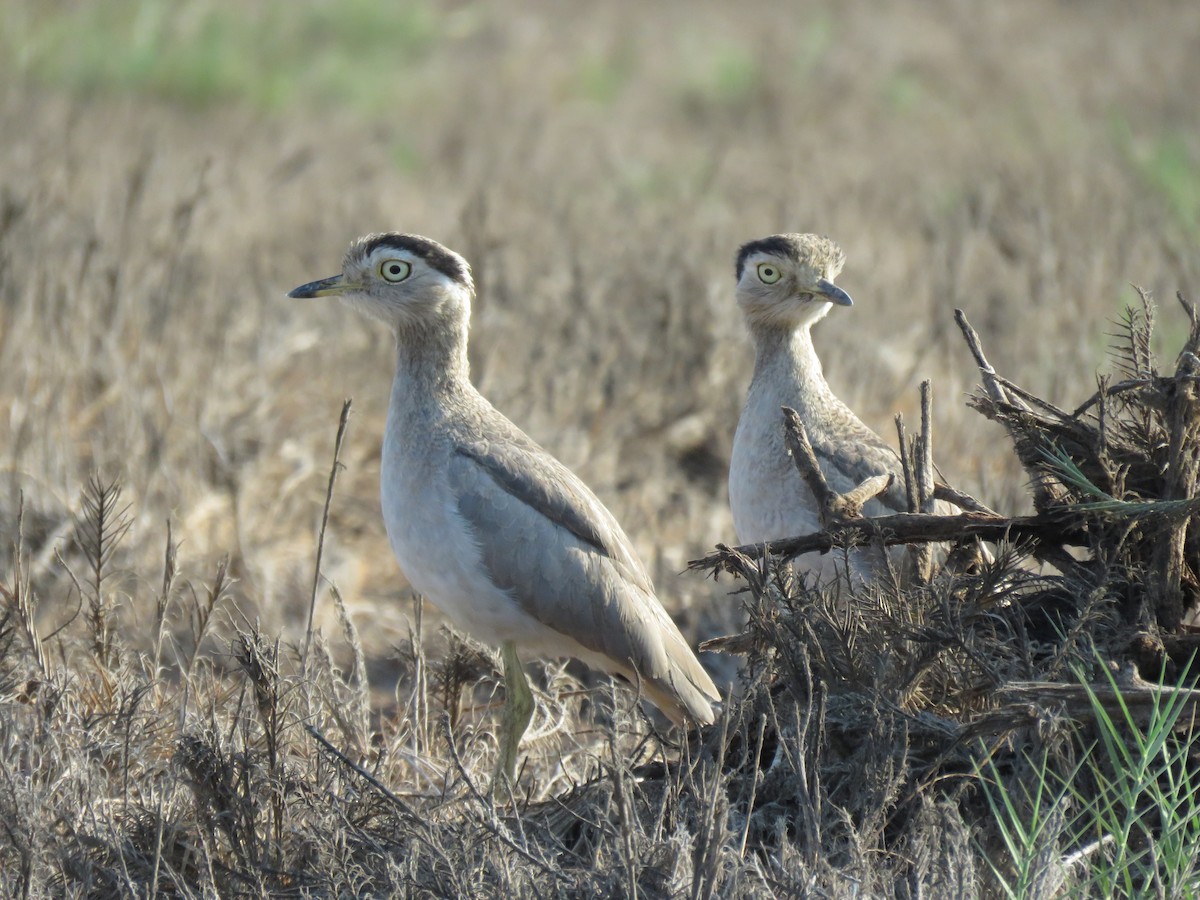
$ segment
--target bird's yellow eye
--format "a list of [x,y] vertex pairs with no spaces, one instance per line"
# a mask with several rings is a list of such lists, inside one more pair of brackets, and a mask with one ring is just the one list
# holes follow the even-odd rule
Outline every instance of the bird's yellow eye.
[[757,274],[760,281],[765,284],[769,285],[774,284],[780,280],[782,273],[779,267],[770,263],[760,263],[757,267]]
[[405,260],[395,259],[386,259],[379,264],[378,270],[379,274],[384,280],[392,283],[396,283],[404,280],[411,274],[411,264]]

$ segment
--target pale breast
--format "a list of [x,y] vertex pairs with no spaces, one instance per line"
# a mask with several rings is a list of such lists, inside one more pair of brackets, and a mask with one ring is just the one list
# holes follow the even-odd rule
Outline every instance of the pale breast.
[[[823,530],[814,496],[799,474],[784,442],[780,398],[757,396],[752,392],[740,419],[735,435],[728,484],[735,529],[739,543],[750,544],[812,534]],[[826,554],[806,554],[792,562],[795,567],[824,577],[846,572],[846,554],[836,550]],[[881,561],[877,552],[867,549],[849,553],[850,570],[860,577],[872,577]],[[840,473],[834,471],[822,460],[822,471],[832,489],[844,492],[854,486]],[[871,502],[865,511],[867,515],[880,515],[886,511],[879,503]]]
[[784,443],[780,404],[751,395],[740,418],[734,440],[728,484],[735,529],[740,543],[753,543],[819,531],[820,522],[813,497],[797,471]]

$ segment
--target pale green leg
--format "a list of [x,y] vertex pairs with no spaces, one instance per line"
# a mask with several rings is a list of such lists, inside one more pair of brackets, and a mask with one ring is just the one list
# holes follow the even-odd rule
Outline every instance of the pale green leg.
[[501,648],[504,669],[506,697],[500,736],[500,750],[492,788],[493,797],[499,793],[502,785],[506,784],[509,793],[515,785],[515,775],[520,741],[532,717],[534,706],[533,697],[513,642],[504,642]]

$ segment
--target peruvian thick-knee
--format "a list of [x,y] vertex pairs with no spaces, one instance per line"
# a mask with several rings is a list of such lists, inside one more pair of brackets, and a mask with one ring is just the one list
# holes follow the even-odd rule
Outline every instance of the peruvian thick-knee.
[[[353,243],[343,258],[342,274],[295,288],[290,298],[337,296],[348,305],[388,325],[395,335],[397,360],[382,450],[381,483],[382,509],[391,546],[410,584],[445,612],[457,626],[489,645],[505,647],[506,669],[515,659],[515,649],[544,656],[574,656],[599,669],[624,676],[675,722],[713,723],[719,695],[712,681],[656,597],[651,580],[618,522],[582,481],[491,406],[470,382],[467,351],[469,315],[475,287],[466,260],[435,241],[416,235],[389,233],[367,236]],[[517,743],[529,717],[524,702],[509,704],[501,747],[501,767],[511,782],[515,771]],[[521,692],[510,673],[505,679],[514,694]]]

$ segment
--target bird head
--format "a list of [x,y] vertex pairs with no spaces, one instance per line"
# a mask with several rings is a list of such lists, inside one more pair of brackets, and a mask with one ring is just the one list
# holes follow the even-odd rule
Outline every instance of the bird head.
[[468,318],[474,289],[470,267],[464,258],[435,241],[418,235],[385,233],[368,235],[355,241],[345,253],[341,274],[305,284],[290,291],[287,296],[293,298],[339,297],[348,305],[367,315],[380,320],[398,332],[411,327],[446,321],[463,324]]
[[849,295],[833,283],[845,261],[844,253],[834,242],[825,237],[809,234],[778,234],[747,243],[739,249],[736,260],[737,301],[750,325],[789,330],[810,326],[824,316],[834,305],[851,306],[852,301]]

